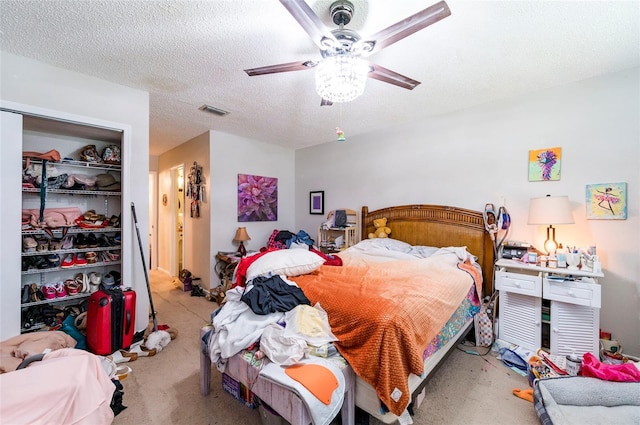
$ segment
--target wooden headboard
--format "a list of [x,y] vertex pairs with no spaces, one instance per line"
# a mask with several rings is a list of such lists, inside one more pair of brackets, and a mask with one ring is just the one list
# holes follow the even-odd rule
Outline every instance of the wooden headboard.
[[415,245],[440,247],[455,246],[466,246],[468,251],[478,257],[478,261],[483,271],[483,281],[484,295],[493,294],[493,286],[494,256],[493,244],[485,227],[482,213],[475,211],[448,206],[430,205],[402,205],[369,211],[367,206],[362,206],[361,227],[361,238],[365,239],[374,229],[373,220],[386,217],[388,226],[392,231],[390,237]]

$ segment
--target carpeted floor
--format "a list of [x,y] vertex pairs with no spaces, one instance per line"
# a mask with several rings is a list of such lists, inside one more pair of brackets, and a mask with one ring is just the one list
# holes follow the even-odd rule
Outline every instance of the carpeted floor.
[[[124,389],[124,405],[128,407],[114,419],[115,425],[141,424],[178,424],[261,425],[260,412],[245,407],[221,389],[221,375],[216,371],[212,371],[211,392],[207,397],[200,396],[199,375],[199,328],[209,321],[211,313],[218,305],[202,297],[192,297],[189,293],[177,288],[168,275],[158,271],[150,271],[153,301],[158,324],[166,324],[178,330],[179,334],[164,350],[152,357],[142,357],[126,364],[134,371],[122,381]],[[532,403],[514,396],[511,389],[528,387],[527,379],[507,368],[490,354],[483,357],[468,354],[460,350],[455,350],[428,384],[425,400],[413,418],[415,424],[460,424],[525,425],[538,423]],[[371,418],[370,425],[377,425],[382,423]],[[137,296],[147,296],[145,292]]]

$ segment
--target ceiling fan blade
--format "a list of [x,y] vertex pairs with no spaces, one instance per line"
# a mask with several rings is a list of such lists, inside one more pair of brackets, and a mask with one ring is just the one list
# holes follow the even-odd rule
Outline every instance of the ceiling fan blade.
[[372,71],[368,73],[368,77],[404,88],[410,90],[421,84],[420,82],[385,68],[379,65],[375,64],[371,64]]
[[269,74],[284,72],[304,70],[312,68],[316,66],[319,63],[315,61],[302,61],[304,62],[297,61],[299,62],[294,62],[261,67],[243,70],[250,76]]
[[326,99],[322,98],[320,107],[321,106],[332,106],[333,104],[334,103]]
[[363,42],[366,44],[373,44],[373,48],[365,54],[372,54],[410,35],[451,15],[451,11],[445,1],[441,1],[417,13],[382,30],[370,37],[370,41]]
[[321,50],[325,50],[329,47],[335,45],[337,42],[336,38],[307,4],[304,0],[279,0],[283,5],[302,27]]

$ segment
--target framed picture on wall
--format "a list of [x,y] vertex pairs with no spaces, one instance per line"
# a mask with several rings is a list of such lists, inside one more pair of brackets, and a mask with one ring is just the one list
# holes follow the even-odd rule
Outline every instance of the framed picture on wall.
[[616,219],[625,220],[627,217],[627,186],[625,182],[619,183],[591,184],[586,186],[586,195],[587,219]]
[[528,174],[530,182],[541,181],[556,181],[560,180],[560,175],[562,155],[561,148],[557,147],[537,150],[529,150]]
[[278,221],[278,178],[244,174],[238,174],[237,204],[238,218],[238,222]]
[[324,191],[311,191],[310,194],[310,207],[309,212],[310,214],[323,215],[324,213]]

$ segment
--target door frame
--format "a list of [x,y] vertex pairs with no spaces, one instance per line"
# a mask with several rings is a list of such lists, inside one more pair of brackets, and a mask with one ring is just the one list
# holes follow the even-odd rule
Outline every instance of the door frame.
[[185,267],[185,246],[184,242],[186,238],[186,228],[184,220],[185,218],[184,176],[185,164],[182,163],[170,168],[170,178],[171,182],[170,199],[170,221],[171,225],[170,229],[170,274],[173,276],[179,276],[180,270],[178,270],[177,263],[178,253],[177,246],[178,240],[176,231],[178,223],[177,217],[178,201],[178,187],[177,170],[181,168],[183,170],[182,199],[183,218],[182,229],[182,266]]

